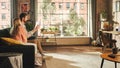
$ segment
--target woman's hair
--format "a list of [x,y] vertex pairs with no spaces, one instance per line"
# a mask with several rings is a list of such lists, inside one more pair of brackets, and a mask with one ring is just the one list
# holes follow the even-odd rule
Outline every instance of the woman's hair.
[[17,34],[18,28],[20,25],[20,19],[19,18],[15,18],[13,22],[13,27],[12,36],[15,36]]

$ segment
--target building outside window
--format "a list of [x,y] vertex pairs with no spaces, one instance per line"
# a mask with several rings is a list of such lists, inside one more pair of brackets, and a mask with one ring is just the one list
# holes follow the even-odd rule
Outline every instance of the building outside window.
[[74,5],[74,9],[77,9],[77,3],[72,4]]
[[66,8],[69,9],[70,7],[70,3],[68,2],[66,2]]
[[64,4],[60,3],[59,4],[59,9],[62,9],[62,5]]
[[0,29],[2,29],[6,28],[11,27],[11,8],[9,7],[11,7],[10,3],[11,5],[11,0],[0,0]]
[[[53,31],[57,30],[58,34],[56,35],[59,37],[74,37],[78,36],[76,37],[85,36],[89,36],[89,28],[92,27],[88,24],[91,22],[88,22],[88,17],[89,19],[88,12],[88,4],[92,3],[91,2],[87,0],[66,0],[68,1],[64,0],[51,0],[51,2],[44,2],[44,0],[37,0],[37,4],[39,4],[35,6],[39,7],[35,9],[37,9],[36,17],[38,18],[36,20],[41,23],[41,29],[45,29],[47,31]],[[83,6],[84,8],[85,9],[81,11],[81,9],[80,4],[83,3],[83,1],[85,5]],[[55,3],[54,6],[50,4],[53,2]],[[89,11],[91,11],[90,9]],[[41,32],[37,32],[39,33]],[[39,35],[41,34],[37,34]],[[89,2],[91,3],[88,3]],[[61,8],[63,9],[60,9]]]
[[84,3],[80,3],[80,9],[84,9]]

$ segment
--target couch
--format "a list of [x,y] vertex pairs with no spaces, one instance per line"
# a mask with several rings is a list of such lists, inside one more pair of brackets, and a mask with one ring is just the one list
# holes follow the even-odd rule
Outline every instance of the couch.
[[[23,55],[23,68],[34,68],[35,54],[34,50],[35,52],[34,47],[35,46],[25,46],[21,44],[15,45],[11,45],[11,46],[1,40],[0,41],[0,53],[12,53],[10,52],[15,53],[22,53]],[[0,37],[10,37],[10,36],[9,32],[10,28],[8,28],[0,30]]]

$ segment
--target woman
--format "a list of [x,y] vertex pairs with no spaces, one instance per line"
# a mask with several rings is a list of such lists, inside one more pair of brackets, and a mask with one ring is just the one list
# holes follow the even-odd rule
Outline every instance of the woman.
[[14,26],[13,24],[13,28],[11,34],[13,38],[20,41],[24,43],[27,43],[27,38],[26,40],[27,32],[24,28],[24,26],[22,26],[22,25],[19,18],[15,18],[13,22]]
[[28,37],[27,30],[25,28],[24,24],[22,24],[19,18],[15,18],[13,22],[14,26],[13,24],[13,30],[12,28],[11,34],[12,38],[21,42],[25,45],[33,45],[35,48],[35,61],[36,59],[35,64],[38,65],[42,65],[37,61],[39,61],[38,57],[39,58],[42,56],[38,56],[37,49],[37,45],[33,43],[27,43],[27,35]]

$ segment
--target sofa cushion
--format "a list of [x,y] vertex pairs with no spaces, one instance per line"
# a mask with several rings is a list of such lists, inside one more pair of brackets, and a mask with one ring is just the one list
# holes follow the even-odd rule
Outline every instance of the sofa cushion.
[[9,34],[10,28],[6,28],[1,30],[0,31],[0,37],[10,37],[10,32]]
[[16,45],[23,44],[23,43],[14,39],[6,37],[0,37],[0,41],[2,41],[2,42],[7,44],[10,45]]

